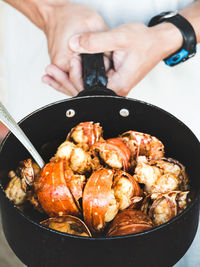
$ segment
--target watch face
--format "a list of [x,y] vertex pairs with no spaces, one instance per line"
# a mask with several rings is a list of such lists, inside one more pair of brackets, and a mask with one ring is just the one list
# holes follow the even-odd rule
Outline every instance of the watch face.
[[169,18],[174,16],[178,14],[178,11],[176,10],[174,11],[162,12],[160,15],[162,19],[165,18]]

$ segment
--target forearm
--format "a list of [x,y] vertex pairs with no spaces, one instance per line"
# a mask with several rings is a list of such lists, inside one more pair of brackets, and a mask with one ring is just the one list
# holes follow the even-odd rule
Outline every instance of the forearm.
[[192,25],[195,31],[197,39],[197,43],[199,43],[200,41],[200,0],[197,0],[192,4],[185,8],[181,10],[180,11],[179,13],[187,19]]
[[[56,4],[58,6],[62,4],[63,3],[63,0],[13,0],[3,0],[18,10],[22,13],[38,27],[43,30],[45,30],[45,21],[47,21],[52,8],[55,8]],[[70,1],[66,0],[64,2],[68,2]]]
[[[170,23],[165,22],[160,24],[159,24],[151,28],[152,34],[156,40],[157,46],[157,51],[160,51],[161,60],[165,58],[179,49],[182,45],[183,40],[182,36],[180,32],[174,25]],[[190,22],[193,27],[196,34],[197,42],[198,44],[200,41],[200,0],[198,0],[193,3],[185,8],[179,11],[179,13],[183,16]]]

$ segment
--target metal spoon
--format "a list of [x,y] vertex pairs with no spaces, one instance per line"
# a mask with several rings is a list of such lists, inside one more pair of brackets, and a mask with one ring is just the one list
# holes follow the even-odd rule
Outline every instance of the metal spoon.
[[45,163],[33,145],[25,134],[19,126],[15,121],[7,110],[0,101],[0,120],[3,124],[7,126],[7,127],[16,137],[23,145],[32,156],[35,161],[39,166],[42,169]]

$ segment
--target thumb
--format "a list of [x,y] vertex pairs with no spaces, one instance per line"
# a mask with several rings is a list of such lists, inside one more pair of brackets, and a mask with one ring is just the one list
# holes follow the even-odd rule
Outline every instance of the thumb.
[[79,53],[95,53],[110,52],[116,50],[123,49],[126,45],[128,40],[125,35],[124,32],[120,32],[116,29],[112,29],[114,30],[110,30],[103,32],[84,33],[72,36],[70,40],[69,41],[69,46],[72,51]]

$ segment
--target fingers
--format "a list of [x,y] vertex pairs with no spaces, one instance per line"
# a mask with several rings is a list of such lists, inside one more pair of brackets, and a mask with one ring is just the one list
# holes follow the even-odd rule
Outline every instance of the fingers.
[[129,41],[129,32],[124,30],[125,29],[116,28],[116,29],[100,32],[86,33],[75,35],[69,40],[69,46],[72,51],[79,53],[99,53],[107,51],[112,51],[121,49],[127,46],[127,45]]
[[107,88],[114,90],[118,95],[122,96],[126,96],[132,88],[134,83],[135,75],[133,75],[135,66],[133,59],[133,58],[129,52],[125,51],[117,51],[113,53],[113,55],[114,69],[111,69],[107,72],[108,82]]
[[[131,55],[127,55],[127,56],[123,58],[123,64],[119,65],[121,63],[117,62],[118,67],[115,66],[115,70],[111,69],[107,74],[108,78],[108,83],[107,87],[110,89],[114,90],[118,95],[123,96],[127,96],[130,90],[138,83],[141,78],[142,80],[143,70],[139,68],[141,67],[135,65],[133,58]],[[115,62],[117,61],[115,58]]]
[[123,71],[117,71],[117,72],[112,69],[108,72],[108,82],[107,87],[112,90],[116,92],[117,95],[122,96],[124,97],[128,95],[129,92],[132,88],[126,85],[128,84],[125,83],[125,79],[123,79]]
[[68,74],[67,76],[66,72],[62,71],[60,68],[53,64],[51,64],[47,66],[46,69],[45,68],[47,74],[53,78],[54,78],[54,80],[63,85],[68,82]]
[[[118,95],[123,96],[127,96],[131,89],[147,75],[159,61],[152,62],[154,61],[152,60],[148,62],[146,61],[146,57],[142,57],[142,56],[135,53],[136,52],[129,53],[131,52],[126,52],[123,56],[116,53],[116,56],[114,53],[114,58],[113,58],[115,65],[115,70],[111,69],[107,74],[108,78],[108,83],[107,87],[110,89],[114,90]],[[120,65],[120,61],[124,63]],[[116,62],[118,58],[119,62]],[[122,56],[122,58],[119,57]]]
[[42,78],[42,82],[46,84],[47,84],[52,87],[56,90],[67,95],[71,96],[75,96],[77,94],[74,94],[70,91],[66,90],[68,89],[64,87],[56,81],[50,76],[48,75],[44,75]]
[[[43,82],[46,83],[51,86],[55,89],[66,94],[73,96],[77,95],[77,93],[83,90],[82,69],[81,61],[80,57],[75,57],[71,59],[69,66],[69,74],[63,71],[55,65],[53,64],[49,65],[46,69],[47,75],[44,75],[42,79]],[[104,62],[106,71],[108,71],[110,67],[110,62],[109,55],[105,55],[104,58]]]
[[[69,76],[55,65],[51,64],[46,69],[47,74],[43,76],[42,81],[57,90],[61,92],[71,96],[75,96],[83,89],[82,72],[81,60],[78,58],[73,58],[71,61],[69,71]],[[114,58],[115,62],[115,70],[111,69],[107,72],[108,80],[108,88],[114,90],[117,94],[122,96],[126,96],[132,88],[138,81],[137,71],[134,72],[133,59],[130,57],[124,56],[124,53],[116,53]],[[104,55],[104,61],[107,71],[110,66],[110,60]],[[124,64],[120,64],[123,60]]]
[[69,78],[72,83],[77,90],[79,92],[83,90],[83,87],[82,72],[81,59],[79,58],[73,58],[70,62],[69,74]]
[[111,60],[109,56],[105,55],[104,56],[104,64],[106,72],[108,72],[108,71],[111,67]]
[[51,86],[58,91],[67,94],[71,96],[73,96],[77,95],[78,91],[76,89],[69,80],[68,75],[56,66],[52,64],[46,68],[47,75],[45,75],[42,77],[42,81],[47,84]]

